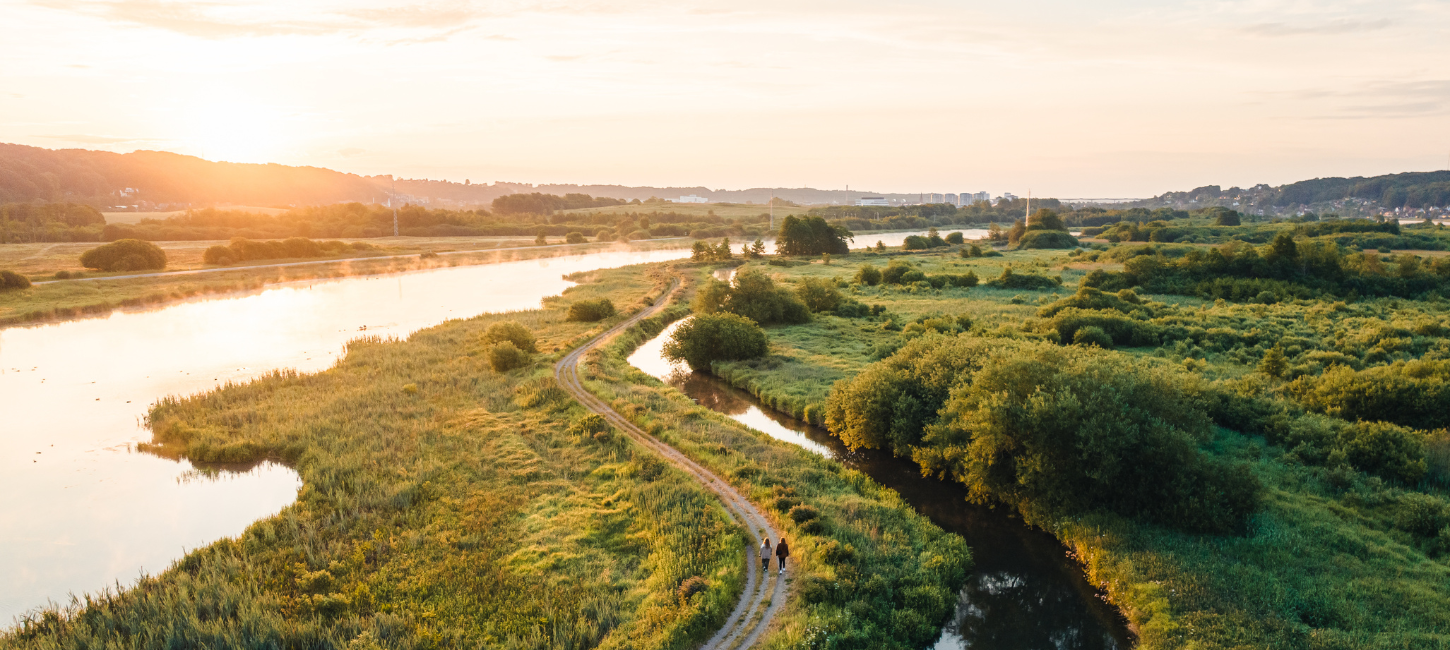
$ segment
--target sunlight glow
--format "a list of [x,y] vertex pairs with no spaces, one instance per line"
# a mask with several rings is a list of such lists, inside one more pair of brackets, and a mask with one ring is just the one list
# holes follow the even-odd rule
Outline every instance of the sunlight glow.
[[199,156],[211,160],[248,163],[264,163],[276,161],[293,135],[287,132],[286,121],[276,110],[243,97],[229,96],[212,96],[189,107],[184,114],[185,134],[181,139],[187,148],[196,151]]

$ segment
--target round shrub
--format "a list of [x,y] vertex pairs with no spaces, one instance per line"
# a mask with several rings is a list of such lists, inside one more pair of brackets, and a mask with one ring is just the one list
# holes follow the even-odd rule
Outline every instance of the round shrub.
[[832,281],[821,278],[806,278],[797,283],[796,294],[811,312],[822,312],[835,310],[842,302],[842,295]]
[[59,280],[64,280],[71,279],[72,275],[69,271],[62,270],[55,273],[54,275],[54,279]]
[[793,507],[789,510],[788,517],[793,521],[797,523],[804,523],[819,518],[819,514],[817,510],[810,505],[801,504]]
[[531,353],[537,352],[535,335],[527,328],[514,320],[491,324],[484,333],[483,338],[486,343],[493,344],[508,342],[522,352]]
[[488,356],[490,365],[496,372],[504,372],[523,367],[529,364],[529,354],[521,350],[508,340],[495,344],[489,351]]
[[903,250],[909,251],[918,250],[925,250],[930,246],[928,241],[925,237],[914,235],[906,237],[903,242]]
[[692,596],[696,594],[705,592],[708,588],[708,581],[700,576],[694,576],[685,580],[678,589],[678,593],[682,599],[687,600]]
[[1087,326],[1077,329],[1073,336],[1072,344],[1083,346],[1095,346],[1100,348],[1109,349],[1113,348],[1113,340],[1102,327],[1090,326]]
[[165,252],[153,243],[135,239],[121,239],[87,251],[81,255],[80,262],[84,267],[109,272],[116,272],[165,269],[167,259]]
[[880,270],[875,266],[868,264],[864,264],[860,268],[855,276],[854,280],[859,283],[869,286],[878,286],[882,280],[882,275]]
[[236,261],[235,257],[231,249],[225,246],[219,245],[215,245],[207,248],[203,255],[203,262],[208,265],[230,265]]
[[964,243],[964,237],[962,232],[951,232],[945,238],[945,242],[954,245],[959,245]]
[[1018,241],[1018,249],[1063,249],[1074,248],[1079,245],[1078,240],[1066,232],[1055,230],[1029,230]]
[[769,349],[765,331],[751,319],[727,312],[700,314],[681,325],[666,344],[663,350],[665,357],[673,361],[685,361],[694,371],[708,371],[714,361],[742,360],[763,355]]
[[594,322],[614,316],[616,312],[615,305],[608,299],[577,301],[570,305],[566,320],[578,322]]
[[566,235],[566,243],[571,244],[580,244],[586,242],[586,238],[582,233],[575,231],[576,232],[571,232]]
[[0,270],[0,291],[6,290],[30,288],[31,284],[30,280],[26,277],[8,270]]

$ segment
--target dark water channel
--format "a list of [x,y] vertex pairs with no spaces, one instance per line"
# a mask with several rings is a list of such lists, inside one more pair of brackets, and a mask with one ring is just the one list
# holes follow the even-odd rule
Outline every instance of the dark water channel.
[[1003,511],[967,504],[965,488],[955,483],[922,477],[914,463],[874,450],[851,451],[829,433],[762,406],[754,397],[707,375],[692,374],[661,359],[660,348],[674,329],[673,325],[630,357],[631,364],[681,390],[700,404],[776,438],[796,444],[836,460],[899,492],[907,502],[942,528],[962,536],[973,551],[974,568],[959,596],[956,609],[934,648],[940,650],[1121,649],[1132,648],[1132,636],[1118,610],[1103,601],[1099,592],[1085,580],[1080,567],[1067,554],[1067,549],[1048,533],[1028,527]]

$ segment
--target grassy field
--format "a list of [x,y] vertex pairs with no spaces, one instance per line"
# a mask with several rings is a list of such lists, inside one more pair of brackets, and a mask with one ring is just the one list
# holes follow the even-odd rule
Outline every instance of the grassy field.
[[[567,350],[658,296],[665,275],[635,267],[592,273],[540,310],[451,321],[400,340],[358,339],[335,367],[312,376],[285,372],[185,399],[165,399],[148,416],[156,435],[152,452],[220,463],[275,458],[297,469],[304,482],[297,503],[249,527],[242,536],[193,551],[167,571],[122,592],[93,596],[66,609],[45,612],[0,636],[0,648],[151,647],[305,647],[690,648],[725,619],[743,583],[742,554],[758,540],[728,523],[721,505],[682,474],[618,434],[588,434],[586,412],[555,385],[548,369],[561,352],[536,353],[528,367],[504,373],[492,371],[481,335],[490,324],[515,320],[535,332],[541,351]],[[970,557],[957,537],[942,532],[870,480],[713,414],[650,379],[644,387],[622,356],[667,319],[657,318],[589,359],[589,385],[661,438],[678,446],[773,509],[793,536],[793,597],[765,645],[796,648],[831,635],[854,647],[908,647],[899,640],[931,637],[949,610]],[[599,298],[614,300],[622,315],[595,325],[564,320],[571,302]],[[798,503],[820,512],[815,522],[787,517],[782,508]]]
[[[1416,388],[1399,388],[1407,400],[1438,390],[1434,374],[1419,374],[1450,356],[1450,305],[1433,294],[1424,300],[1380,299],[1348,303],[1327,299],[1245,304],[1174,295],[1145,295],[1135,317],[1156,334],[1151,345],[1122,345],[1104,355],[1120,355],[1142,369],[1166,372],[1207,394],[1225,390],[1279,414],[1243,429],[1217,425],[1202,450],[1216,458],[1245,464],[1265,489],[1258,509],[1241,535],[1193,534],[1109,512],[1055,514],[1045,509],[1028,509],[1025,518],[1060,538],[1132,622],[1143,648],[1443,648],[1450,644],[1450,510],[1450,443],[1442,433],[1407,433],[1423,443],[1428,472],[1411,482],[1316,453],[1314,431],[1362,425],[1335,419],[1340,407],[1313,401],[1361,373],[1424,377]],[[1042,309],[1073,294],[1086,271],[1122,267],[1049,251],[1008,252],[1002,257],[963,259],[948,251],[887,256],[860,254],[786,267],[755,263],[787,287],[806,277],[837,278],[845,296],[888,310],[876,318],[844,318],[819,313],[809,324],[769,327],[771,354],[755,360],[715,364],[715,373],[784,412],[819,423],[832,385],[853,377],[922,332],[911,324],[928,316],[968,316],[972,327],[960,336],[1009,341],[1057,340]],[[881,267],[891,258],[908,259],[926,274],[974,272],[985,282],[1005,269],[1061,278],[1062,287],[1043,290],[860,285],[850,279],[863,262]],[[1286,354],[1283,370],[1262,371],[1264,359],[1276,346]],[[1409,407],[1381,416],[1408,422],[1414,416]],[[1419,421],[1445,423],[1444,412],[1431,409]]]
[[[284,267],[267,266],[292,262],[318,262],[327,259],[269,260],[233,265],[216,272],[94,281],[65,280],[0,293],[0,326],[34,321],[104,315],[116,309],[152,306],[202,295],[257,290],[276,283],[418,270],[437,267],[494,263],[574,252],[610,250],[615,243],[590,243],[566,247],[500,251],[492,249],[532,245],[533,241],[508,238],[402,238],[366,241],[370,243],[384,242],[377,250],[355,253],[360,257],[372,256],[378,258]],[[0,246],[0,268],[15,268],[50,269],[62,264],[79,267],[73,258],[95,244],[13,244]],[[214,242],[162,242],[170,258],[178,261],[168,266],[169,271],[206,268],[201,262],[201,252]],[[681,246],[680,241],[644,241],[631,244],[631,249],[672,248]],[[424,252],[473,251],[427,259],[416,257],[387,257],[391,255],[411,255]],[[85,277],[129,274],[87,273]],[[49,279],[53,272],[35,277]]]
[[[133,212],[129,211],[115,212],[101,212],[107,224],[136,224],[145,219],[155,219],[159,220],[186,214],[188,210],[175,210],[177,211],[149,212]],[[219,210],[264,214],[273,216],[287,212],[289,208],[274,208],[254,206],[214,206]]]

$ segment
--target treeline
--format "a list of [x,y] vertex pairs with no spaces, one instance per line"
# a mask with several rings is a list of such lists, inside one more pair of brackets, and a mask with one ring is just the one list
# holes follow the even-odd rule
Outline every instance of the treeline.
[[[559,210],[578,209],[628,204],[626,200],[601,197],[597,198],[585,194],[571,193],[560,196],[535,192],[527,194],[511,194],[494,199],[491,204],[494,212],[501,214],[529,214],[550,215]],[[638,199],[633,202],[639,204]]]
[[1411,254],[1396,255],[1388,265],[1377,251],[1349,252],[1332,242],[1319,240],[1296,242],[1290,232],[1281,232],[1263,248],[1239,242],[1208,249],[1190,248],[1177,258],[1164,255],[1160,249],[1145,246],[1115,249],[1111,256],[1123,259],[1123,271],[1095,270],[1083,279],[1082,285],[1107,290],[1140,287],[1150,292],[1266,302],[1328,295],[1353,299],[1364,296],[1415,297],[1450,289],[1450,258],[1436,258],[1431,262]]
[[[0,243],[142,240],[151,241],[227,240],[237,236],[252,239],[319,238],[373,238],[393,235],[394,210],[379,204],[349,203],[297,208],[275,215],[246,211],[204,208],[161,219],[144,219],[135,224],[106,224],[100,212],[87,205],[67,203],[34,204],[22,203],[0,205]],[[728,236],[761,236],[767,234],[769,217],[729,220],[713,214],[699,215],[672,213],[496,213],[483,210],[448,210],[409,205],[396,209],[398,233],[403,236],[441,237],[466,236],[562,237],[572,232],[603,240],[679,237],[712,238]]]

